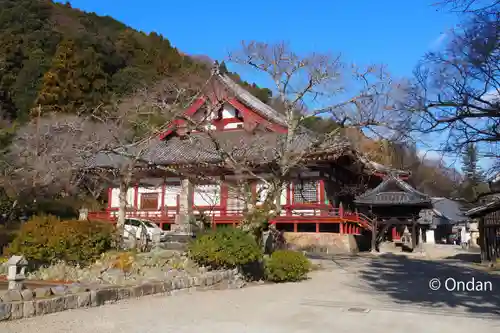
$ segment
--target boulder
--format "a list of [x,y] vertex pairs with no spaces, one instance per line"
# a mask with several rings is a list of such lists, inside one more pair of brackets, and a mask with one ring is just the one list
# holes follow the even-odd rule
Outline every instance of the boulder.
[[23,300],[22,297],[21,292],[16,290],[8,290],[1,298],[4,303],[13,302],[19,302]]
[[6,303],[0,302],[0,321],[7,320],[10,318],[11,314],[11,310],[12,304],[10,303]]
[[36,298],[46,298],[51,296],[52,294],[51,288],[35,288],[34,292]]
[[53,287],[50,289],[52,294],[58,296],[62,296],[68,294],[69,291],[67,286],[61,285]]
[[21,291],[21,295],[23,300],[25,301],[29,301],[33,300],[34,296],[34,291],[30,289],[25,289]]

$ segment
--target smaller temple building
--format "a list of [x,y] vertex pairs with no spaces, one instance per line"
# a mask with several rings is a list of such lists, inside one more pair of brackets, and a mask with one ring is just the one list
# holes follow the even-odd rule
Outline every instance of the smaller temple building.
[[499,257],[500,245],[500,196],[497,195],[493,195],[483,200],[483,204],[466,212],[466,215],[471,218],[477,220],[479,233],[478,244],[481,249],[481,262],[486,263],[495,264]]
[[409,248],[414,249],[418,244],[420,235],[425,235],[426,225],[419,223],[419,214],[422,209],[428,209],[432,207],[431,200],[429,196],[416,190],[406,182],[393,175],[389,175],[382,183],[372,190],[361,195],[356,198],[355,203],[359,210],[366,215],[372,220],[372,238],[371,247],[372,251],[378,250],[378,246],[380,242],[386,240],[399,241]]

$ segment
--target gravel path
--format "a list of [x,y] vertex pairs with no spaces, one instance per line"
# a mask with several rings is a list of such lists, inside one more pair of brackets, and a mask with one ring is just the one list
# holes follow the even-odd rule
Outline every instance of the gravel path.
[[[368,331],[375,333],[388,332],[428,333],[453,331],[458,333],[476,331],[483,329],[500,328],[500,316],[493,314],[486,308],[471,315],[472,310],[466,307],[466,303],[455,305],[445,301],[426,299],[423,284],[430,275],[411,278],[411,271],[405,272],[410,283],[402,284],[402,289],[410,285],[421,294],[423,300],[414,300],[412,305],[401,296],[378,290],[378,286],[369,281],[368,272],[379,274],[380,265],[386,265],[394,271],[401,269],[395,266],[394,259],[355,259],[345,258],[326,262],[325,270],[314,272],[310,281],[293,284],[255,286],[237,290],[211,291],[174,296],[151,296],[96,308],[75,310],[14,322],[0,323],[0,333],[90,333],[103,333],[196,332],[245,333],[346,332],[350,333]],[[423,267],[414,267],[416,271]]]

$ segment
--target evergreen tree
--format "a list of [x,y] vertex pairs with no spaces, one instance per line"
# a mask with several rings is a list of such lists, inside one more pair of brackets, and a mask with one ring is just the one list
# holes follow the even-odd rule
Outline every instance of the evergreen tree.
[[72,40],[63,40],[59,45],[53,60],[51,68],[43,75],[42,85],[35,104],[41,106],[43,113],[54,111],[69,112],[77,105],[82,103],[82,93],[79,88],[78,77],[79,62],[76,55],[75,45]]
[[462,171],[464,175],[465,179],[461,187],[462,188],[461,193],[464,198],[468,200],[474,200],[479,192],[481,191],[480,186],[484,181],[484,175],[481,169],[478,164],[479,160],[476,145],[470,142],[464,150],[462,156]]

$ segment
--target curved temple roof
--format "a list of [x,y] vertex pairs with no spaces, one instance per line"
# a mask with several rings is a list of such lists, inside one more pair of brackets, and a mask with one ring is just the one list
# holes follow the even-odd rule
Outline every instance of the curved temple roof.
[[355,201],[356,204],[365,205],[394,205],[417,206],[423,206],[429,208],[433,207],[429,196],[415,189],[407,183],[393,175],[391,175],[375,188],[357,197]]

